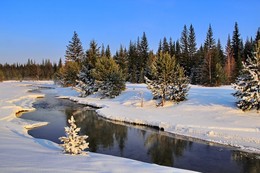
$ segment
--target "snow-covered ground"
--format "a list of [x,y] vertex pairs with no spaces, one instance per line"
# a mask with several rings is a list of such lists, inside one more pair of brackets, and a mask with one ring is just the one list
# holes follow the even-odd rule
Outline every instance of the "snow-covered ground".
[[[189,172],[189,171],[155,165],[117,157],[93,153],[89,153],[89,156],[72,156],[62,154],[62,149],[56,144],[47,140],[36,139],[27,134],[26,128],[30,128],[46,124],[47,123],[37,123],[30,121],[21,119],[16,117],[16,113],[22,111],[33,111],[32,104],[37,97],[41,97],[44,95],[38,94],[34,94],[26,91],[35,88],[35,85],[53,86],[52,82],[14,82],[0,82],[0,172],[62,172],[60,173],[69,172],[150,172]],[[125,91],[123,95],[113,100],[100,100],[96,98],[87,98],[84,100],[80,99],[81,102],[88,102],[93,104],[104,105],[103,109],[99,110],[102,115],[112,116],[116,119],[127,119],[128,116],[131,121],[131,110],[138,110],[139,117],[142,117],[143,110],[146,110],[143,116],[147,115],[148,108],[152,108],[152,101],[148,100],[145,103],[145,108],[139,108],[133,103],[136,102],[134,95],[144,89],[145,98],[147,99],[151,97],[149,92],[145,89],[144,85],[128,85],[129,88]],[[70,88],[58,88],[57,90],[61,96],[71,97],[71,99],[79,99],[74,96],[78,94]],[[146,123],[155,123],[152,118],[146,116],[147,120]],[[115,108],[115,114],[108,108]],[[158,118],[154,117],[153,118],[158,122]],[[137,90],[132,90],[134,86]],[[157,109],[158,114],[161,109]],[[121,114],[117,113],[121,110]],[[142,121],[137,119],[136,121]]]
[[[260,114],[255,111],[248,112],[244,112],[238,109],[235,104],[236,100],[231,94],[235,91],[230,86],[212,87],[191,86],[189,93],[188,100],[174,105],[172,103],[168,103],[165,107],[156,107],[156,102],[152,98],[151,92],[147,89],[145,84],[126,84],[127,89],[122,94],[114,99],[101,99],[96,95],[92,95],[86,98],[82,98],[69,96],[70,99],[80,103],[103,107],[98,110],[99,115],[103,116],[109,119],[120,121],[156,126],[158,126],[168,132],[197,138],[208,141],[234,146],[246,151],[260,153]],[[144,106],[140,107],[142,96],[144,101]]]

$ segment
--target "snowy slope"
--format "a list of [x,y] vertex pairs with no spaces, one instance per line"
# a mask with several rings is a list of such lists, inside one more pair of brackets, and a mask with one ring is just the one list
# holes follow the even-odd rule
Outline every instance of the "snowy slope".
[[[41,123],[35,125],[33,121],[23,120],[16,117],[15,113],[24,110],[30,111],[33,110],[32,104],[36,97],[43,97],[39,94],[27,93],[28,89],[34,89],[36,84],[38,85],[53,86],[51,82],[36,82],[38,83],[30,82],[5,82],[0,84],[0,172],[62,172],[60,173],[69,172],[150,172],[188,172],[190,171],[183,170],[160,166],[153,164],[149,164],[131,160],[110,156],[100,154],[90,153],[88,157],[84,156],[71,156],[62,154],[62,149],[54,143],[47,140],[35,139],[28,135],[25,127],[29,128],[33,126],[44,125]],[[60,94],[71,97],[76,95],[77,93],[69,88],[59,88]]]
[[[158,126],[166,131],[187,136],[195,137],[200,139],[238,147],[244,150],[260,153],[260,114],[256,112],[244,112],[236,108],[235,103],[236,102],[235,98],[231,95],[234,91],[230,86],[216,87],[211,87],[191,86],[189,93],[188,100],[175,105],[169,103],[164,107],[156,107],[156,102],[152,98],[151,92],[147,89],[145,84],[126,84],[127,88],[121,95],[114,99],[99,99],[97,95],[92,95],[86,98],[70,97],[70,99],[85,104],[103,107],[97,111],[100,115],[113,120],[149,125]],[[140,107],[141,103],[141,95],[143,95],[144,103],[144,107]]]

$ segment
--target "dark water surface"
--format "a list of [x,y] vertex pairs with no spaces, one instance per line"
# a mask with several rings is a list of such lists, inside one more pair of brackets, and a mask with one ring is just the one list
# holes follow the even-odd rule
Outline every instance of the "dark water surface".
[[146,127],[134,126],[110,122],[102,118],[97,116],[95,110],[72,102],[68,100],[60,99],[55,98],[54,90],[42,90],[46,97],[38,100],[34,105],[36,111],[23,114],[21,118],[39,121],[49,122],[49,125],[30,130],[29,134],[36,138],[47,139],[60,144],[58,138],[65,135],[64,128],[67,124],[67,121],[73,114],[78,126],[81,127],[81,134],[85,134],[89,136],[88,140],[89,144],[89,151],[128,158],[145,162],[152,163],[208,173],[238,173],[242,172],[255,173],[260,173],[260,156],[239,151],[233,148],[223,146],[214,144],[209,145],[205,142],[189,139],[153,129]]

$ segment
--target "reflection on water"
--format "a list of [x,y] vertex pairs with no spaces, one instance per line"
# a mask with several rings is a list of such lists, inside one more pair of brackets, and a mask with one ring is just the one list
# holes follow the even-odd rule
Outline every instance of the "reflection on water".
[[200,142],[200,143],[180,138],[170,134],[145,127],[125,125],[112,123],[97,116],[95,111],[86,109],[81,105],[76,104],[67,100],[56,99],[52,94],[48,94],[46,98],[40,99],[34,105],[37,109],[37,111],[28,113],[22,115],[22,118],[48,122],[50,123],[46,126],[31,130],[29,132],[33,137],[48,139],[60,144],[58,138],[65,135],[64,128],[67,124],[67,120],[73,115],[76,121],[76,123],[81,129],[80,133],[88,135],[89,149],[90,151],[100,153],[129,158],[141,161],[180,168],[204,172],[230,172],[244,172],[255,173],[260,172],[260,160],[256,158],[253,154],[246,154],[226,147],[214,145],[210,146],[205,143]]

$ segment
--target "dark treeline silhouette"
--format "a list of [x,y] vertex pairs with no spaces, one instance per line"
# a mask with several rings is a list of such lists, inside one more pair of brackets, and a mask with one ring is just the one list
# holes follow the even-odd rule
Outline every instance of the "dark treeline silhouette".
[[5,64],[0,64],[0,81],[7,80],[52,80],[54,76],[55,73],[62,67],[62,63],[61,58],[58,64],[54,63],[51,63],[50,59],[43,60],[41,64],[37,63],[31,59],[28,59],[28,62],[25,64]]

